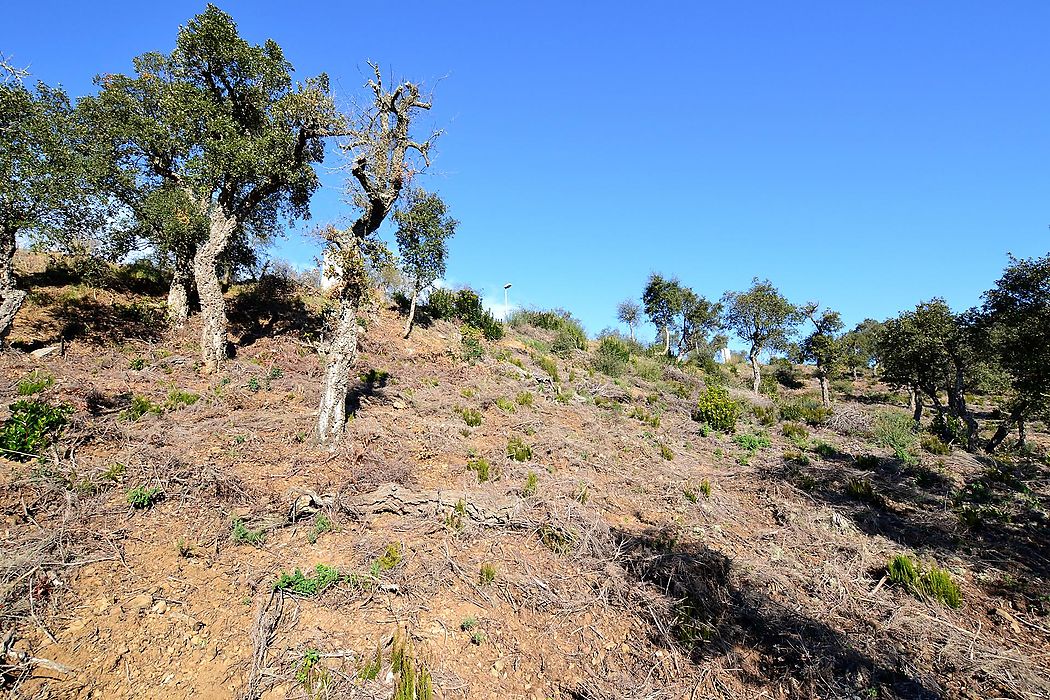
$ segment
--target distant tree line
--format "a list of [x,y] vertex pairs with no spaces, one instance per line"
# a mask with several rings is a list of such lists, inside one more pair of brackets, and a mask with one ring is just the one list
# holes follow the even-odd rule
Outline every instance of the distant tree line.
[[[970,448],[994,451],[1014,429],[1022,445],[1026,439],[1026,421],[1050,414],[1050,256],[1031,259],[1011,259],[994,288],[983,294],[983,305],[955,314],[943,299],[934,298],[883,322],[867,319],[846,332],[839,312],[811,302],[795,306],[770,281],[755,279],[746,291],[724,293],[718,302],[710,302],[675,279],[653,273],[641,294],[641,306],[629,299],[619,304],[616,316],[630,328],[632,340],[642,310],[658,332],[658,351],[684,360],[709,361],[715,351],[726,346],[725,332],[730,332],[744,343],[752,372],[752,390],[758,393],[761,383],[761,354],[776,350],[794,361],[812,363],[824,406],[832,405],[831,379],[847,371],[854,379],[864,370],[876,371],[882,380],[907,391],[914,420],[919,422],[928,406],[933,412],[934,429]],[[967,397],[977,390],[998,397],[1003,414],[992,436],[981,442],[978,422]]]

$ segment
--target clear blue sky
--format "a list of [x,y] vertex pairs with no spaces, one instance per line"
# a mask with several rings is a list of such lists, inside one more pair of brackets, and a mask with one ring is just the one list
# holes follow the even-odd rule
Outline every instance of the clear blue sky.
[[[841,310],[848,323],[888,316],[938,294],[960,310],[976,303],[1004,267],[1008,250],[1019,256],[1044,255],[1050,248],[1050,93],[1047,88],[1050,4],[1046,2],[837,2],[633,3],[364,3],[220,2],[251,42],[275,38],[302,76],[326,71],[344,102],[361,93],[369,58],[436,89],[430,124],[446,130],[425,185],[442,193],[462,227],[451,244],[448,279],[473,286],[502,303],[502,283],[513,282],[511,301],[539,307],[563,306],[581,318],[592,334],[615,323],[615,306],[622,298],[638,297],[651,270],[677,276],[710,299],[747,286],[753,276],[768,277],[796,303],[814,299]],[[38,2],[8,3],[0,30],[0,50],[47,82],[63,84],[74,96],[90,92],[94,73],[128,72],[134,54],[172,48],[177,27],[205,6],[199,2]],[[313,206],[315,223],[346,217],[338,177],[328,177]],[[304,264],[316,253],[301,237],[301,223],[275,253]]]

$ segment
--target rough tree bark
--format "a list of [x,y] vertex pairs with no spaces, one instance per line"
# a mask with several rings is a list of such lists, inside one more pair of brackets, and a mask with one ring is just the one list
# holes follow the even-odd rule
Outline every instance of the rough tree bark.
[[917,390],[913,388],[909,390],[909,408],[911,408],[913,412],[913,419],[914,423],[919,424],[921,420],[924,406],[922,394]]
[[345,430],[345,406],[350,370],[356,360],[358,331],[355,318],[368,292],[369,282],[364,269],[364,247],[392,209],[412,171],[409,151],[415,151],[429,165],[428,151],[435,134],[422,143],[413,140],[410,131],[413,116],[417,110],[430,110],[431,104],[421,99],[419,87],[411,82],[403,82],[391,91],[385,90],[378,65],[370,64],[376,76],[368,83],[374,94],[373,110],[353,133],[349,149],[358,151],[351,165],[351,176],[358,189],[355,200],[361,211],[357,219],[344,231],[330,231],[330,249],[338,265],[340,280],[334,291],[338,301],[338,311],[329,328],[324,355],[324,373],[318,417],[317,436],[322,443],[329,443],[339,439]]
[[168,314],[170,323],[173,328],[182,328],[188,320],[189,312],[189,297],[192,284],[194,271],[192,258],[186,258],[176,257],[173,268],[173,275],[168,297]]
[[356,362],[357,356],[358,325],[357,318],[359,303],[349,295],[341,295],[330,344],[327,348],[317,430],[320,441],[326,442],[342,434],[346,420],[346,403],[351,370]]
[[5,227],[0,233],[0,344],[6,341],[15,317],[26,297],[26,292],[16,288],[13,266],[13,259],[17,246],[16,229]]
[[753,373],[753,392],[758,394],[760,387],[760,366],[758,360],[757,351],[753,350],[749,355],[749,359]]
[[1026,432],[1022,426],[1024,417],[1027,407],[1023,404],[1018,404],[1005,419],[1001,422],[996,431],[985,446],[985,450],[989,453],[994,452],[1002,443],[1012,430],[1015,425],[1018,425],[1021,432],[1022,439],[1026,437]]
[[227,352],[227,321],[225,300],[217,269],[218,258],[226,249],[237,225],[236,219],[223,213],[215,206],[210,216],[208,240],[199,247],[194,259],[194,274],[201,305],[202,326],[201,339],[201,353],[204,373],[212,373],[219,369],[225,361]]
[[821,395],[822,405],[825,407],[831,407],[831,399],[828,378],[826,373],[820,372],[818,367],[818,379]]
[[633,322],[628,324],[629,325],[630,337],[632,342],[636,340],[635,335],[634,326]]
[[404,336],[407,340],[414,326],[414,317],[417,305],[417,301],[420,291],[418,283],[413,285],[413,292],[411,298],[410,308],[405,328]]

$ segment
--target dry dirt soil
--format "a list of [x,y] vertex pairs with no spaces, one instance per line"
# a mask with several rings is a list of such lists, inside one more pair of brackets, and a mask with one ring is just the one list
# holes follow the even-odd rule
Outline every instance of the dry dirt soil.
[[[443,321],[420,327],[405,341],[397,312],[383,307],[366,318],[347,437],[336,450],[316,446],[311,437],[320,377],[315,300],[278,283],[231,292],[235,355],[219,375],[200,375],[194,324],[173,335],[163,330],[163,296],[143,281],[97,289],[39,273],[25,275],[34,290],[0,359],[2,406],[18,401],[19,382],[35,372],[56,381],[34,397],[72,405],[71,421],[41,459],[0,460],[0,635],[4,643],[3,691],[13,698],[386,698],[405,693],[409,674],[438,698],[1050,698],[1050,611],[1047,465],[1032,457],[920,453],[918,466],[901,461],[873,437],[872,425],[888,390],[865,380],[852,385],[857,401],[839,400],[833,417],[792,441],[745,410],[735,434],[768,435],[770,445],[748,449],[731,435],[703,431],[690,414],[704,385],[702,375],[642,358],[618,381],[593,372],[585,352],[557,359],[558,382],[537,364],[549,332],[513,328],[474,364],[465,362],[458,327]],[[962,591],[958,609],[911,594],[886,578],[886,563],[897,553],[946,569]],[[128,492],[152,488],[152,506],[134,508]],[[741,401],[768,406],[768,400],[733,387]],[[507,456],[510,440],[520,440],[522,462]],[[40,358],[29,351],[57,345],[61,346]]]

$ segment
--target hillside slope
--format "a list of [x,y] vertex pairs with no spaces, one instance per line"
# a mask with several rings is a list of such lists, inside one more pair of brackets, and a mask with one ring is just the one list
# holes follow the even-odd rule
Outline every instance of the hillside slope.
[[[147,285],[102,290],[50,281],[41,273],[0,364],[3,405],[15,403],[26,378],[55,378],[32,397],[72,405],[70,423],[42,460],[6,461],[0,486],[2,624],[9,648],[5,687],[16,698],[391,697],[411,675],[438,698],[778,698],[1050,698],[1050,642],[1046,465],[1021,456],[991,462],[960,451],[910,464],[872,437],[879,405],[841,402],[830,421],[792,430],[746,412],[733,435],[704,430],[691,417],[704,377],[642,356],[619,381],[591,371],[587,352],[556,359],[544,352],[550,335],[539,329],[512,329],[474,364],[464,361],[458,328],[440,321],[401,338],[402,319],[389,307],[367,318],[347,439],[335,452],[311,444],[320,367],[310,342],[317,332],[316,300],[280,282],[231,294],[237,354],[219,376],[201,377],[196,368],[196,327],[169,336],[162,332],[162,297]],[[962,591],[958,609],[910,594],[885,577],[887,562],[901,552],[946,569]],[[64,347],[39,358],[28,352],[62,337]],[[733,396],[761,405],[769,402],[732,387]],[[537,362],[554,359],[558,382]],[[861,382],[856,395],[886,391]],[[142,509],[128,504],[136,488]]]

